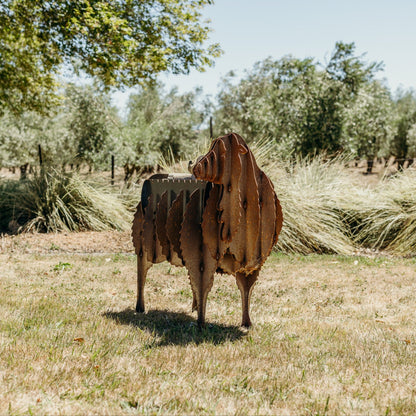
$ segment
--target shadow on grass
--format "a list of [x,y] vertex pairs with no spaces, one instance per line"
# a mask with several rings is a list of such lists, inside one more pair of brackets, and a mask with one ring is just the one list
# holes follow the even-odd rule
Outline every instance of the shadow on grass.
[[184,345],[192,343],[210,343],[215,345],[230,341],[234,341],[239,339],[246,335],[246,332],[236,326],[230,326],[213,323],[207,323],[205,328],[199,329],[194,318],[188,314],[175,312],[164,310],[151,310],[145,313],[138,313],[132,309],[126,309],[119,312],[107,312],[102,315],[109,318],[120,324],[127,325],[131,325],[150,332],[158,338],[152,346],[179,345]]

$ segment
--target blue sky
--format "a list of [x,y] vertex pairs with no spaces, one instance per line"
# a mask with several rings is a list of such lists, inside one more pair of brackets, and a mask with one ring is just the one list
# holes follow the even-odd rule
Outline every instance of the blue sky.
[[[251,69],[254,63],[270,56],[275,59],[290,54],[298,58],[312,57],[325,64],[337,41],[355,42],[357,54],[366,53],[366,60],[371,61],[384,62],[384,71],[379,74],[379,78],[385,78],[388,85],[393,92],[400,86],[416,88],[416,0],[287,0],[216,0],[214,5],[207,6],[204,11],[204,18],[210,19],[213,31],[210,36],[211,41],[220,43],[224,54],[216,60],[215,66],[202,73],[193,70],[189,75],[174,76],[170,74],[161,76],[162,82],[169,88],[177,86],[180,92],[185,92],[201,85],[205,94],[210,94],[214,99],[221,79],[232,69],[241,77],[244,73],[244,69]],[[115,94],[114,99],[119,107],[123,108],[128,92]]]

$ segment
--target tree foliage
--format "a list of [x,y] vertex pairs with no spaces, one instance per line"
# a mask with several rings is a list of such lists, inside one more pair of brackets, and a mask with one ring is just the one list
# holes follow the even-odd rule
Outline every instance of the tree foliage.
[[0,163],[4,166],[20,166],[26,164],[36,165],[39,163],[38,146],[41,145],[43,163],[57,166],[72,163],[86,163],[92,166],[102,166],[103,158],[107,157],[117,131],[117,111],[111,106],[109,96],[90,86],[78,87],[69,84],[64,93],[64,98],[53,114],[46,115],[35,112],[25,112],[17,115],[7,111],[0,119]]
[[143,89],[138,94],[131,94],[128,103],[128,114],[123,133],[123,139],[120,143],[121,147],[117,153],[119,158],[123,159],[127,163],[131,163],[143,166],[155,165],[160,156],[177,158],[182,157],[191,152],[198,138],[198,130],[207,115],[206,102],[201,99],[201,91],[197,90],[189,93],[179,94],[175,88],[166,94],[159,84],[151,88]]
[[71,1],[51,0],[0,0],[0,110],[6,108],[17,113],[23,110],[41,110],[56,103],[56,77],[63,65],[82,71],[98,80],[103,86],[110,87],[134,86],[145,81],[153,81],[159,72],[187,73],[192,68],[204,69],[220,54],[219,46],[215,44],[204,46],[210,30],[206,21],[201,23],[201,9],[213,0],[117,0],[111,1],[89,0]]
[[72,153],[68,141],[68,132],[66,122],[67,117],[64,112],[48,117],[39,114],[35,112],[27,112],[17,116],[7,111],[0,119],[0,162],[1,166],[17,167],[27,164],[39,164],[38,146],[41,145],[43,158],[43,162],[49,164],[58,164],[65,160],[70,158],[69,153]]
[[161,155],[169,159],[176,159],[191,153],[199,137],[199,129],[207,114],[207,103],[201,96],[200,90],[184,94],[180,94],[174,89],[167,93],[157,84],[150,88],[143,88],[137,93],[130,95],[126,120],[121,119],[112,104],[109,95],[91,86],[76,86],[70,83],[64,90],[63,99],[53,114],[43,115],[36,112],[26,112],[19,115],[7,112],[0,118],[0,165],[13,167],[27,164],[38,165],[38,145],[41,145],[44,163],[60,166],[70,164],[84,164],[97,168],[108,167],[110,156],[115,155],[117,166],[129,164],[142,168],[156,165]]
[[343,137],[342,141],[344,149],[348,150],[352,155],[358,158],[372,159],[376,156],[381,156],[386,157],[390,156],[390,144],[394,133],[395,113],[395,107],[390,94],[389,90],[378,81],[371,81],[362,86],[359,91],[356,98],[350,105],[346,107],[343,116]]
[[64,108],[67,113],[67,141],[72,144],[72,148],[75,153],[72,157],[80,163],[85,162],[90,166],[97,165],[103,165],[107,160],[110,150],[114,145],[120,125],[118,118],[117,111],[111,104],[109,95],[105,94],[90,86],[80,87],[73,85],[69,85],[66,90],[66,97]]
[[[225,77],[214,112],[215,136],[236,130],[249,140],[272,139],[282,157],[311,156],[321,152],[331,155],[344,151],[356,157],[371,160],[376,156],[394,156],[400,160],[416,157],[416,93],[411,90],[398,92],[394,98],[383,83],[374,78],[381,65],[374,63],[367,63],[362,56],[356,56],[354,44],[337,43],[327,63],[323,65],[310,58],[300,59],[289,56],[276,60],[270,58],[258,63],[237,82],[232,73]],[[63,98],[49,115],[28,111],[16,114],[8,108],[0,118],[0,164],[4,166],[21,166],[27,164],[38,164],[38,144],[42,146],[44,162],[57,166],[72,163],[83,163],[99,168],[110,165],[110,154],[115,156],[117,165],[137,169],[156,166],[162,154],[168,160],[183,158],[197,147],[204,134],[200,134],[208,115],[212,115],[212,107],[198,90],[181,95],[176,89],[166,92],[161,84],[155,82],[151,86],[141,87],[130,96],[125,119],[120,118],[112,105],[108,94],[96,86],[76,86],[69,83],[61,92]]]
[[390,149],[392,154],[398,158],[403,159],[407,157],[416,157],[416,145],[414,133],[416,125],[416,93],[413,89],[407,91],[398,91],[398,93],[395,101],[396,111],[396,131],[392,141]]
[[[328,63],[323,67],[310,58],[301,60],[290,56],[275,61],[270,58],[256,64],[237,85],[232,83],[232,74],[226,78],[219,96],[219,107],[216,115],[217,129],[223,132],[232,129],[236,129],[249,138],[264,137],[274,138],[278,143],[283,154],[312,155],[322,151],[333,153],[344,149],[345,142],[344,135],[345,111],[353,106],[363,88],[373,82],[374,75],[380,68],[379,64],[365,62],[362,56],[355,56],[355,45],[338,42]],[[350,122],[350,131],[354,122]]]

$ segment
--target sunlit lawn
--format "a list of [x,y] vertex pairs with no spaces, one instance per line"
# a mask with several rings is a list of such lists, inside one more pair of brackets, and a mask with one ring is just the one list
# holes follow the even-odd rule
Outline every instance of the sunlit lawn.
[[206,329],[199,331],[191,311],[192,297],[186,271],[163,264],[151,268],[146,287],[147,314],[138,315],[134,312],[135,298],[135,258],[130,255],[71,255],[58,252],[44,255],[7,253],[0,256],[0,414],[205,414],[416,414],[416,261],[411,259],[317,256],[271,256],[264,268],[253,293],[252,306],[253,329],[247,332],[239,327],[241,310],[239,293],[232,276],[217,276],[208,301]]

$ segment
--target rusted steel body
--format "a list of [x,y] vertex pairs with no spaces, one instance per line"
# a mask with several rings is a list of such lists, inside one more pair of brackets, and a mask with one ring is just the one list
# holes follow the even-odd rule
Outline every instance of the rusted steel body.
[[198,324],[204,325],[207,296],[212,287],[215,272],[235,275],[242,299],[242,326],[250,326],[249,307],[251,292],[260,270],[278,238],[282,225],[282,211],[270,179],[258,167],[252,153],[239,135],[233,133],[213,140],[209,152],[198,160],[193,168],[193,176],[174,177],[167,175],[153,175],[143,186],[142,199],[137,208],[133,223],[132,236],[137,256],[138,276],[138,293],[136,311],[144,312],[144,286],[147,272],[152,264],[167,260],[176,265],[184,265],[188,270],[193,296],[193,310],[198,310]]

